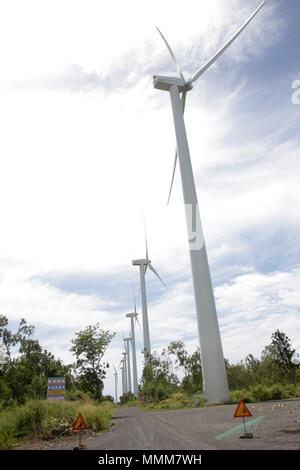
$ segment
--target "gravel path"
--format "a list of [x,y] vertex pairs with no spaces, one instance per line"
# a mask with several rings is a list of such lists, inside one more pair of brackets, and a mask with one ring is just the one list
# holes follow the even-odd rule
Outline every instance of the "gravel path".
[[[86,446],[87,450],[209,450],[244,450],[300,450],[300,398],[286,401],[267,402],[247,405],[252,414],[252,418],[246,418],[246,431],[253,434],[253,439],[240,439],[240,435],[244,435],[243,418],[232,418],[237,405],[226,405],[180,410],[171,410],[144,412],[134,407],[122,407],[117,409],[113,418],[114,425],[109,432],[92,437],[82,435],[82,441]],[[50,447],[54,450],[62,450],[73,449],[74,442],[64,445]]]

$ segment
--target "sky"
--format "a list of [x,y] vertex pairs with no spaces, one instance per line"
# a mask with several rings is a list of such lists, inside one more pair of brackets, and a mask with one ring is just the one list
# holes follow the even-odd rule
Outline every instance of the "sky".
[[[0,313],[8,317],[10,328],[15,329],[22,317],[35,326],[35,336],[43,347],[67,364],[75,360],[69,350],[76,332],[96,323],[116,334],[103,359],[111,364],[105,380],[104,393],[114,395],[113,363],[118,368],[124,350],[123,335],[128,335],[129,321],[125,315],[133,310],[134,293],[141,324],[141,300],[139,294],[139,270],[131,261],[145,256],[144,213],[150,259],[169,289],[165,289],[150,270],[146,277],[151,346],[158,353],[172,341],[182,340],[191,354],[199,345],[180,174],[176,174],[171,200],[167,205],[175,148],[175,138],[169,93],[154,89],[152,81],[153,74],[177,76],[167,49],[156,29],[160,28],[170,44],[186,78],[192,76],[242,24],[259,5],[259,0],[186,0],[184,9],[178,0],[139,2],[135,0],[102,2],[94,0],[9,0],[0,4],[0,124],[1,128],[0,149]],[[196,83],[187,96],[185,121],[215,297],[224,356],[233,364],[251,354],[258,358],[277,328],[286,333],[296,351],[300,354],[300,258],[300,199],[299,182],[300,78],[299,35],[300,5],[298,0],[268,0],[254,20],[224,54]],[[136,327],[138,376],[142,369],[142,330]]]

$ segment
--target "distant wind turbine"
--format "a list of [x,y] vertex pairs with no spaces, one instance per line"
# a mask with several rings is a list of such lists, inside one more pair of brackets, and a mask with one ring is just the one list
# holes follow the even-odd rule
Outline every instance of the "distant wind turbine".
[[123,338],[125,346],[126,353],[127,355],[127,363],[128,385],[128,392],[132,392],[131,373],[130,354],[130,349],[129,344],[131,341],[131,337],[125,337],[127,338]]
[[[125,380],[124,375],[125,377],[124,370],[124,360],[122,359],[120,363],[119,367],[121,371],[122,383],[122,394],[123,396],[126,392],[125,385]],[[122,368],[121,366],[122,364]]]
[[153,84],[155,88],[169,92],[170,94],[177,146],[169,197],[172,189],[178,156],[181,175],[183,195],[185,208],[194,290],[200,345],[203,380],[203,390],[208,403],[223,403],[229,400],[229,393],[221,341],[207,255],[201,222],[195,185],[183,115],[185,107],[186,93],[193,88],[193,84],[225,51],[253,19],[265,3],[264,0],[251,16],[233,36],[187,81],[185,79],[173,52],[162,33],[158,30],[169,51],[178,73],[178,77],[153,76]]
[[113,363],[114,372],[115,371],[113,375],[114,375],[115,379],[115,401],[117,407],[118,404],[117,394],[118,378],[118,374],[116,369]]
[[128,387],[127,370],[127,361],[126,356],[127,358],[127,352],[123,352],[123,359],[124,377],[124,393],[128,393]]
[[126,314],[127,315],[125,316],[130,318],[131,330],[130,334],[131,338],[132,352],[133,376],[133,392],[136,398],[138,395],[138,385],[137,370],[136,353],[135,332],[135,322],[138,322],[138,315],[136,311],[136,306],[135,297],[134,299],[134,312]]
[[154,268],[148,256],[148,247],[146,233],[145,231],[146,256],[146,258],[142,259],[133,260],[132,263],[134,265],[138,265],[140,268],[140,286],[142,305],[143,330],[144,350],[144,354],[145,362],[146,364],[151,353],[150,341],[149,326],[147,304],[146,289],[145,278],[145,274],[148,267],[157,277],[166,289],[167,286],[158,274]]

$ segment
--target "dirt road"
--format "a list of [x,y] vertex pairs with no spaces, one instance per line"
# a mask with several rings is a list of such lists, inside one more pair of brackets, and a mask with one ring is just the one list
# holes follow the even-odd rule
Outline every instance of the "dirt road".
[[[244,434],[243,418],[232,418],[237,405],[227,405],[188,409],[144,412],[134,407],[123,407],[116,410],[113,420],[114,426],[109,432],[87,439],[83,434],[82,441],[88,450],[200,450],[213,450],[224,449],[239,450],[243,449],[256,450],[300,450],[300,398],[287,401],[267,402],[247,405],[253,416],[245,419],[246,425],[246,431],[253,434],[253,439],[240,439],[240,435]],[[67,445],[51,446],[52,450],[60,450],[73,449],[74,442]]]

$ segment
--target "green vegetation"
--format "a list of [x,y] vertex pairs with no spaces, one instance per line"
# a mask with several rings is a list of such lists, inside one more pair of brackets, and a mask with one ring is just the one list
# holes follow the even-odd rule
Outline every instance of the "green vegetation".
[[109,427],[111,423],[111,416],[115,407],[113,403],[109,402],[104,402],[100,403],[89,399],[78,401],[65,401],[64,420],[62,413],[62,403],[58,402],[50,402],[48,405],[48,421],[46,418],[46,401],[38,400],[34,400],[28,401],[25,405],[8,407],[0,412],[0,450],[13,448],[22,439],[37,436],[41,439],[46,440],[52,439],[58,436],[73,434],[72,428],[78,413],[81,413],[88,428],[94,431],[101,431]]
[[49,351],[43,350],[38,341],[32,338],[34,326],[28,325],[25,319],[21,320],[16,333],[12,332],[8,327],[8,319],[0,314],[0,339],[2,343],[0,350],[0,410],[11,406],[25,404],[28,400],[37,399],[45,399],[47,392],[47,383],[48,377],[65,377],[66,394],[72,399],[82,398],[87,396],[95,400],[102,401],[103,383],[109,364],[102,364],[103,356],[114,334],[101,329],[99,325],[89,326],[78,332],[73,340],[70,350],[76,357],[76,363],[65,366],[60,359],[56,359]]
[[[103,362],[103,357],[115,333],[102,330],[99,324],[87,327],[76,333],[70,348],[76,359],[74,364],[65,365],[51,353],[41,347],[38,340],[32,338],[34,327],[22,319],[14,333],[8,327],[8,319],[0,314],[0,449],[13,448],[20,439],[35,435],[47,440],[57,435],[67,435],[80,411],[90,430],[100,431],[107,428],[111,422],[111,416],[115,407],[112,396],[103,396],[103,384],[109,364]],[[136,400],[131,392],[120,397],[120,405],[138,406],[145,410],[180,409],[205,405],[202,388],[201,358],[199,349],[189,355],[182,341],[174,341],[159,354],[155,352],[149,356],[147,363],[143,370],[139,388],[139,396]],[[232,402],[235,403],[242,399],[246,402],[286,399],[290,397],[300,396],[300,370],[298,358],[287,336],[277,329],[272,335],[270,344],[265,347],[259,359],[250,354],[243,360],[236,364],[225,363]],[[62,420],[62,402],[48,402],[48,421],[46,417],[47,378],[62,376],[66,379],[64,418]]]
[[87,392],[94,390],[94,398],[100,400],[101,400],[103,387],[103,380],[105,377],[105,369],[109,368],[109,364],[107,362],[103,367],[102,360],[103,356],[114,335],[108,331],[101,330],[99,324],[88,327],[76,334],[76,338],[72,340],[72,346],[70,351],[74,353],[76,357],[76,362],[74,368],[78,372],[77,383],[80,389]]
[[[132,394],[123,395],[120,400],[121,404],[140,406],[145,410],[153,410],[174,409],[198,406],[204,406],[205,402],[202,391],[202,377],[200,352],[198,348],[193,354],[188,354],[182,341],[172,342],[167,348],[163,350],[160,356],[155,352],[149,356],[148,364],[144,368],[140,385],[139,400],[133,400]],[[300,395],[300,368],[295,351],[291,346],[289,338],[277,329],[272,335],[271,344],[265,347],[259,360],[250,354],[244,360],[236,364],[231,364],[225,359],[231,401],[235,403],[242,399],[249,402],[284,399]],[[181,382],[174,371],[181,372]]]
[[[38,433],[44,438],[50,438],[59,433],[66,433],[75,420],[79,412],[83,415],[89,429],[100,431],[106,428],[110,423],[110,418],[114,407],[112,397],[102,395],[103,383],[109,364],[102,364],[103,356],[114,334],[101,329],[99,325],[89,326],[78,332],[72,342],[71,350],[77,359],[74,364],[64,365],[60,359],[56,359],[49,351],[43,350],[38,341],[32,338],[34,331],[34,326],[28,325],[26,321],[22,318],[15,333],[8,328],[8,318],[0,314],[0,449],[12,448],[18,441],[26,436]],[[46,403],[48,377],[65,377],[65,420],[62,420],[62,402],[50,402],[48,408],[48,423],[46,419]]]

